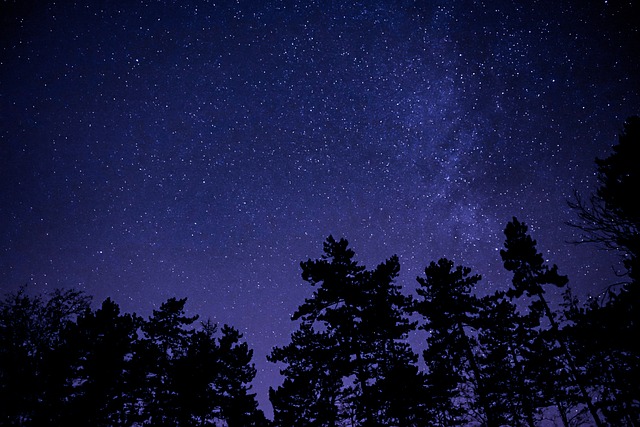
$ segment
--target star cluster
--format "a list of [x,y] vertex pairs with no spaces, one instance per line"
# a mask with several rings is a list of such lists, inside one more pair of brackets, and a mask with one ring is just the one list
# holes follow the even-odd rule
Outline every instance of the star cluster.
[[264,360],[271,347],[285,343],[293,326],[288,317],[310,292],[300,279],[299,261],[319,257],[327,235],[348,238],[361,262],[371,267],[396,253],[401,258],[403,283],[410,294],[417,276],[428,262],[446,256],[484,276],[482,293],[509,285],[499,257],[504,227],[513,215],[526,222],[551,263],[557,263],[579,295],[594,294],[616,279],[611,270],[618,260],[591,247],[568,245],[578,236],[565,223],[576,218],[566,204],[575,189],[587,195],[596,187],[594,158],[607,156],[626,117],[638,113],[640,64],[634,47],[640,39],[633,2],[537,2],[403,1],[328,2],[288,0],[263,2],[228,1],[206,2],[3,2],[0,29],[0,287],[10,291],[27,282],[35,292],[74,286],[101,300],[110,296],[126,311],[147,315],[169,296],[187,297],[190,311],[239,328],[255,352],[258,396],[266,403],[266,389],[278,382],[277,369]]

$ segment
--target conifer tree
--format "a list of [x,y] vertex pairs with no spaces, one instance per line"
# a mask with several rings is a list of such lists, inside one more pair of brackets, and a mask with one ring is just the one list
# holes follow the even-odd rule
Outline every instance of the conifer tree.
[[176,396],[176,406],[179,410],[178,418],[183,426],[197,426],[204,425],[213,420],[221,420],[221,408],[217,380],[224,367],[220,362],[219,349],[216,339],[218,331],[218,326],[209,320],[201,323],[201,328],[192,333],[188,347],[184,356],[173,361],[174,367],[173,371]]
[[95,426],[108,426],[131,425],[128,415],[135,403],[131,386],[131,360],[140,320],[136,315],[121,314],[119,306],[110,299],[106,299],[95,312],[88,308],[64,333],[64,344],[60,347],[72,369],[69,380],[73,386],[64,409],[65,419],[64,424],[78,423]]
[[640,277],[640,206],[637,202],[637,192],[640,187],[640,171],[638,167],[640,160],[640,116],[631,116],[625,122],[617,144],[613,146],[613,154],[603,159],[595,159],[599,185],[595,193],[585,202],[576,191],[574,201],[569,201],[569,206],[576,210],[580,221],[569,224],[584,232],[579,243],[589,242],[624,255],[623,261],[631,280],[637,282]]
[[276,389],[270,389],[270,397],[274,410],[274,424],[280,427],[311,426],[337,426],[338,421],[346,416],[343,410],[347,405],[344,400],[343,377],[348,374],[347,365],[348,360],[339,352],[337,339],[328,332],[315,332],[310,323],[302,323],[299,329],[292,334],[291,343],[283,347],[276,347],[268,357],[271,362],[284,362],[285,366],[280,372],[285,378],[283,384]]
[[0,403],[0,424],[13,425],[54,425],[60,422],[60,409],[65,401],[69,390],[70,365],[67,356],[60,350],[65,329],[81,314],[88,309],[91,298],[80,291],[57,289],[47,295],[28,295],[26,285],[14,293],[7,294],[4,300],[0,301]]
[[242,336],[238,330],[228,325],[223,325],[221,329],[221,335],[218,340],[219,363],[222,368],[218,378],[213,384],[218,393],[221,409],[221,415],[228,427],[256,427],[264,425],[266,421],[262,412],[258,408],[255,393],[251,393],[251,383],[257,372],[252,362],[253,352],[246,342],[241,342]]
[[[595,423],[599,427],[603,424],[586,387],[583,375],[575,364],[575,360],[567,344],[560,336],[560,329],[555,315],[552,311],[545,297],[546,287],[550,285],[560,288],[568,283],[567,277],[559,274],[556,264],[550,267],[545,264],[542,254],[537,252],[536,243],[527,233],[528,227],[514,217],[507,225],[505,229],[505,249],[500,251],[505,268],[513,273],[512,282],[513,286],[506,294],[512,298],[519,298],[524,294],[531,299],[530,310],[539,317],[547,320],[551,327],[544,334],[548,344],[546,348],[553,351],[556,344],[559,348],[558,359],[570,377],[571,384],[577,388],[581,403],[587,407]],[[567,391],[567,386],[563,388],[553,387],[557,392],[553,397],[557,399],[560,412],[564,415],[562,393]],[[564,372],[561,368],[558,372]]]
[[595,193],[586,202],[576,193],[574,201],[568,203],[578,213],[579,223],[569,223],[583,232],[578,243],[593,243],[622,255],[627,279],[621,282],[619,276],[601,296],[593,300],[575,319],[574,336],[583,348],[591,348],[590,373],[602,391],[599,406],[613,424],[619,419],[632,420],[640,419],[640,362],[640,352],[629,338],[640,335],[640,287],[638,283],[640,276],[640,211],[637,201],[637,190],[640,186],[640,117],[632,116],[626,120],[612,153],[604,159],[596,159],[598,181],[599,185]]
[[234,327],[224,325],[219,330],[217,325],[208,320],[201,324],[200,328],[192,331],[185,353],[181,356],[172,360],[171,383],[175,398],[175,412],[173,420],[176,426],[225,425],[229,427],[242,426],[253,427],[266,425],[264,414],[258,408],[254,393],[250,393],[250,384],[256,373],[252,360],[253,353],[245,342],[241,342],[242,336]]
[[416,291],[419,297],[415,303],[414,310],[424,318],[424,323],[420,327],[429,333],[424,357],[427,368],[427,382],[434,400],[433,410],[439,424],[450,426],[468,423],[467,415],[475,412],[489,426],[498,426],[498,420],[489,398],[486,382],[474,351],[475,338],[467,331],[473,323],[478,312],[479,301],[470,291],[482,279],[477,275],[470,276],[471,269],[460,266],[454,267],[453,261],[443,258],[436,262],[431,262],[425,269],[425,277],[416,278],[420,286]]
[[190,327],[198,316],[186,317],[184,308],[187,298],[180,299],[170,298],[160,306],[159,310],[153,310],[153,315],[141,326],[144,335],[137,350],[139,369],[145,372],[144,383],[140,385],[139,392],[143,406],[141,414],[143,422],[158,426],[174,426],[179,424],[182,418],[180,408],[178,404],[179,399],[175,384],[175,369],[176,361],[185,356],[188,348],[193,331]]
[[501,292],[482,298],[481,309],[476,324],[479,328],[478,340],[482,349],[479,361],[487,379],[487,396],[500,422],[505,425],[535,427],[539,414],[538,407],[545,406],[541,401],[540,393],[534,381],[536,365],[531,363],[534,353],[531,345],[537,335],[531,324],[537,322],[529,316],[520,316],[515,305]]
[[422,395],[421,382],[411,377],[402,385],[401,375],[418,375],[413,363],[416,358],[405,340],[408,332],[415,326],[406,319],[404,311],[409,302],[395,282],[399,269],[398,257],[393,257],[370,272],[353,260],[354,254],[344,239],[337,241],[330,236],[324,244],[324,254],[321,259],[301,263],[303,279],[316,288],[312,296],[306,300],[293,315],[293,319],[301,322],[300,329],[292,335],[292,344],[273,350],[270,360],[289,364],[282,372],[287,375],[280,389],[270,392],[276,417],[284,425],[341,425],[345,423],[355,426],[416,425],[420,423],[422,401],[418,403],[414,397]]

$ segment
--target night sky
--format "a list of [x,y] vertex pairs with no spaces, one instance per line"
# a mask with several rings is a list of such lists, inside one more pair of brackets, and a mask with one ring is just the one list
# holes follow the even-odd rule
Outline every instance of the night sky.
[[234,1],[215,2],[165,1],[44,2],[4,1],[0,7],[0,287],[4,294],[28,283],[31,293],[49,292],[57,287],[74,287],[92,295],[96,304],[110,296],[126,311],[147,316],[169,297],[188,297],[187,312],[237,327],[253,349],[258,375],[253,385],[268,415],[267,388],[279,384],[278,368],[264,359],[273,346],[286,344],[295,325],[289,316],[314,290],[301,280],[299,261],[320,257],[326,236],[347,237],[362,264],[372,267],[397,253],[402,265],[400,281],[411,294],[426,264],[444,256],[484,276],[479,294],[507,288],[510,279],[499,258],[505,224],[514,216],[528,224],[541,252],[569,278],[572,288],[581,296],[597,293],[618,278],[613,274],[616,258],[593,247],[567,244],[578,234],[564,223],[577,217],[566,205],[575,189],[586,195],[596,187],[594,158],[608,156],[628,115],[640,114],[640,71],[638,5],[633,2],[565,1],[510,2],[506,1]]

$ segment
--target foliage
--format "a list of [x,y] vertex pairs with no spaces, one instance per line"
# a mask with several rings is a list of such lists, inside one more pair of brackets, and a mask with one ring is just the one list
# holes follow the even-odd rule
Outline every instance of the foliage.
[[270,392],[277,426],[315,425],[350,425],[354,426],[419,425],[424,423],[422,408],[423,384],[415,364],[416,356],[406,342],[407,335],[414,326],[407,318],[405,312],[410,299],[403,295],[395,281],[399,271],[399,260],[394,256],[371,271],[354,260],[354,251],[349,248],[346,239],[337,240],[330,236],[324,244],[324,253],[320,259],[301,263],[303,279],[316,289],[311,298],[307,298],[294,314],[292,319],[301,321],[298,331],[294,332],[289,345],[275,348],[269,358],[272,362],[281,362],[287,364],[281,372],[285,376],[284,385]]
[[574,200],[567,202],[577,213],[579,221],[568,223],[582,231],[581,239],[577,243],[595,243],[604,248],[623,254],[623,262],[631,279],[637,281],[640,277],[640,206],[637,202],[637,193],[640,186],[640,172],[638,165],[640,158],[640,116],[631,116],[625,122],[617,144],[613,146],[613,153],[605,159],[596,159],[599,187],[586,201],[578,192],[574,192]]
[[425,278],[416,278],[420,286],[416,291],[420,298],[414,305],[414,310],[424,317],[424,324],[420,326],[429,332],[424,358],[427,366],[427,383],[434,383],[430,388],[430,393],[435,399],[436,404],[431,408],[435,417],[442,420],[447,425],[459,425],[468,422],[468,417],[464,414],[477,413],[483,422],[490,426],[497,426],[498,422],[494,408],[489,403],[484,374],[478,365],[477,357],[473,349],[475,342],[473,326],[480,308],[480,301],[470,292],[482,278],[477,275],[470,275],[470,268],[459,266],[455,267],[452,261],[442,258],[437,263],[432,262],[425,269]]
[[0,424],[29,426],[56,425],[126,426],[143,425],[197,426],[223,422],[229,426],[261,426],[267,423],[249,387],[256,371],[251,362],[252,352],[237,330],[225,324],[220,330],[208,320],[197,329],[191,327],[197,317],[186,317],[184,309],[186,299],[170,298],[146,320],[134,314],[121,314],[118,305],[109,298],[96,310],[90,310],[88,297],[76,290],[56,291],[47,296],[29,296],[23,287],[18,292],[7,295],[0,305],[0,388],[3,403],[0,415]]

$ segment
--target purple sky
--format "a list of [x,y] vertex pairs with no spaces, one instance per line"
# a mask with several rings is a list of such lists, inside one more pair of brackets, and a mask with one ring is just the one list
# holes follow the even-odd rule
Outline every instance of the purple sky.
[[587,195],[595,186],[595,157],[607,157],[627,116],[640,113],[639,24],[630,22],[634,9],[623,2],[588,1],[580,2],[537,1],[526,7],[502,1],[362,1],[253,1],[187,2],[2,2],[0,14],[0,291],[11,291],[28,282],[32,292],[46,292],[57,287],[76,287],[95,297],[96,304],[111,296],[124,311],[147,315],[169,297],[188,297],[188,312],[239,328],[254,351],[258,375],[254,386],[268,415],[267,388],[279,384],[277,368],[264,359],[273,346],[286,344],[295,325],[288,317],[312,291],[300,278],[299,261],[319,257],[326,236],[347,237],[361,262],[371,268],[396,253],[402,264],[401,282],[410,294],[426,264],[445,256],[483,276],[481,293],[505,288],[510,281],[500,262],[504,226],[514,216],[528,224],[540,250],[568,276],[580,296],[596,293],[617,280],[611,269],[615,258],[592,247],[568,245],[576,233],[564,223],[576,218],[565,204],[575,188]]

